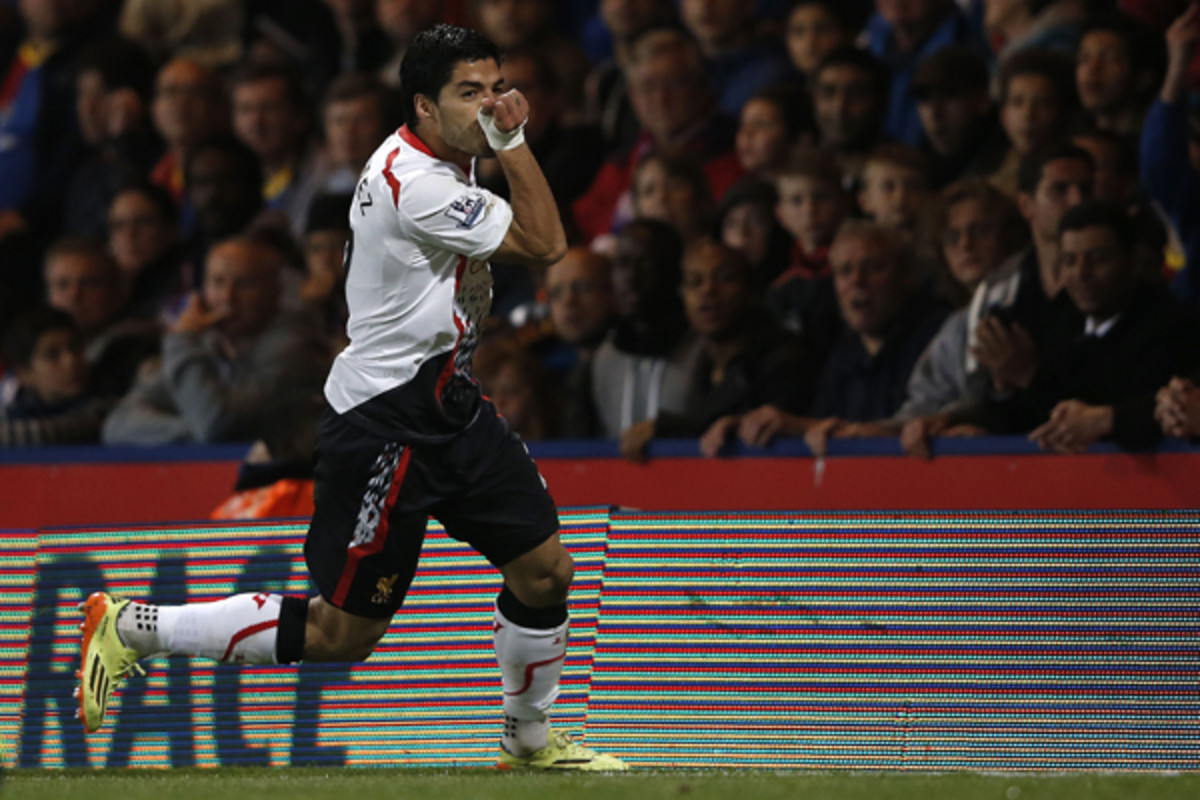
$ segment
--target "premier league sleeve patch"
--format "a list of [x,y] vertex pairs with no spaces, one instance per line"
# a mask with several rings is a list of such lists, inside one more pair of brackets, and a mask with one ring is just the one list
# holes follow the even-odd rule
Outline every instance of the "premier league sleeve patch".
[[487,198],[479,194],[467,194],[456,199],[445,209],[444,214],[455,221],[460,229],[472,229],[481,221],[487,208],[488,202]]

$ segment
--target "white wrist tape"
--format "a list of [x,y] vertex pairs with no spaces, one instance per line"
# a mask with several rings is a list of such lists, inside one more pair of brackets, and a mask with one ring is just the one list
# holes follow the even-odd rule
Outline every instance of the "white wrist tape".
[[527,119],[523,121],[516,129],[508,132],[502,132],[497,128],[494,115],[490,114],[484,114],[481,108],[477,113],[477,117],[489,144],[493,150],[497,152],[512,149],[524,144],[525,140],[523,132]]

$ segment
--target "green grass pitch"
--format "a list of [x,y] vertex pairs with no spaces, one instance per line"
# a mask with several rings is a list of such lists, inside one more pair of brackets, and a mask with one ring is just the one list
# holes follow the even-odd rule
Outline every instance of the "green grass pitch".
[[640,771],[611,775],[554,775],[473,770],[454,770],[246,769],[227,768],[215,770],[113,771],[61,771],[19,770],[8,772],[0,786],[0,796],[7,800],[233,800],[377,799],[422,800],[712,800],[719,798],[742,800],[1110,800],[1192,800],[1200,795],[1200,774],[1087,774],[1039,775],[848,773],[743,771]]

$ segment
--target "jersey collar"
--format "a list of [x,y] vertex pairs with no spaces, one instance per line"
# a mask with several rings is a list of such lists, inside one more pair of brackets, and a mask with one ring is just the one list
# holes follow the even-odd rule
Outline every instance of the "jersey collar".
[[[397,132],[401,139],[413,148],[434,159],[441,160],[429,147],[422,139],[418,136],[405,124],[400,127]],[[446,162],[456,166],[464,172],[470,180],[473,174],[474,159],[473,158],[464,165],[451,161]]]

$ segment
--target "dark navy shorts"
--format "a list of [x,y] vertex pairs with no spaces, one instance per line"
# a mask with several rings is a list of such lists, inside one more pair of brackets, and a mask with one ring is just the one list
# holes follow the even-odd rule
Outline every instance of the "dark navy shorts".
[[388,618],[399,609],[415,573],[429,516],[441,522],[451,537],[469,544],[498,568],[537,547],[559,530],[556,507],[527,449],[490,402],[484,401],[474,421],[457,436],[440,444],[406,444],[366,430],[329,409],[322,418],[318,437],[314,492],[315,510],[305,544],[306,565],[324,600],[349,613],[370,618]]

